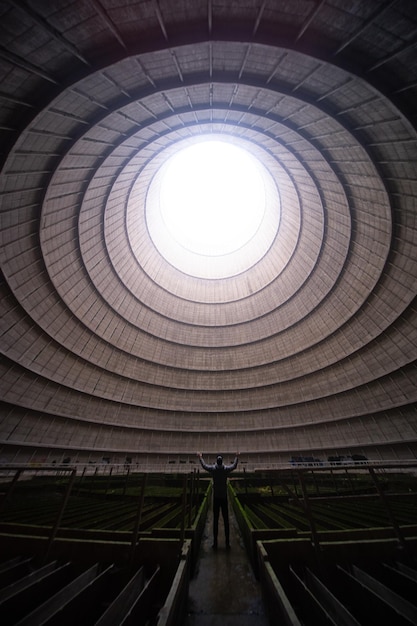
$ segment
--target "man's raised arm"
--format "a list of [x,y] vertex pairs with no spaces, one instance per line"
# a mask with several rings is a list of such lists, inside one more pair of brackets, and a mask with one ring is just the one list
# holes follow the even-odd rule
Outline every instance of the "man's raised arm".
[[212,467],[205,463],[203,456],[201,452],[198,452],[197,455],[199,458],[200,463],[204,470],[205,469],[206,471],[210,471],[211,468]]

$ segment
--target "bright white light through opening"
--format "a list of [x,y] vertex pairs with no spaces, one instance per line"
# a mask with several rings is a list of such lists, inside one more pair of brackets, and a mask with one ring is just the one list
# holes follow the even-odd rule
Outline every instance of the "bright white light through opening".
[[209,256],[218,256],[230,254],[245,245],[256,233],[262,221],[265,210],[265,186],[257,160],[245,150],[227,142],[222,141],[206,140],[188,147],[173,156],[166,164],[160,187],[160,212],[167,229],[178,244],[193,253]]

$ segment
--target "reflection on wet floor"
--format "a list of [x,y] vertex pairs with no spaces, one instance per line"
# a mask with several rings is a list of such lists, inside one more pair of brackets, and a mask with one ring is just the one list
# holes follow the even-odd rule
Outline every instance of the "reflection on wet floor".
[[203,536],[196,571],[193,578],[190,582],[188,615],[185,626],[268,626],[268,621],[264,611],[261,594],[261,588],[253,573],[233,511],[229,504],[231,550],[226,550],[224,538],[223,525],[221,515],[219,523],[219,539],[217,551],[212,549],[212,512],[210,508]]

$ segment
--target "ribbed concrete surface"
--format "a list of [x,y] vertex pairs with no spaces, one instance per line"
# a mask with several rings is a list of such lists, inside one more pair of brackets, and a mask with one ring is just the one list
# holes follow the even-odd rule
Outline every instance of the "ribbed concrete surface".
[[[315,456],[363,454],[372,459],[403,459],[417,455],[417,316],[415,302],[417,278],[417,109],[416,4],[414,0],[357,2],[182,0],[85,1],[77,0],[0,2],[0,7],[0,163],[0,351],[0,459],[27,462],[99,462],[104,458],[123,464],[127,458],[147,468],[187,468],[196,451],[241,451],[250,468],[288,462],[292,455]],[[205,255],[193,273],[197,255],[187,250],[188,272],[171,265],[153,242],[148,226],[151,183],[173,152],[206,136],[220,136],[250,150],[270,174],[269,203],[260,232],[232,257],[224,275]],[[279,197],[279,225],[274,220],[275,198]]]

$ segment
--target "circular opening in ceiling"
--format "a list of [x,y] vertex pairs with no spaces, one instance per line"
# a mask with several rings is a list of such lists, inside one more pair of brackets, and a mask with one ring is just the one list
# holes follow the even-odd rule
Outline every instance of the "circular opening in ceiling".
[[[273,177],[263,163],[246,148],[249,143],[242,140],[227,141],[220,134],[206,138],[201,137],[184,141],[181,147],[177,144],[168,149],[163,164],[159,167],[155,161],[156,171],[148,187],[145,204],[145,211],[147,230],[154,245],[164,259],[181,271],[197,277],[213,279],[230,277],[247,270],[263,256],[272,244],[278,229],[280,218],[280,200],[277,186]],[[130,197],[133,204],[136,194],[134,189]]]
[[210,256],[227,255],[244,246],[256,233],[263,218],[265,207],[265,187],[257,162],[247,151],[232,144],[221,141],[205,141],[188,147],[171,157],[167,163],[160,185],[160,207],[162,219],[173,239],[186,249],[197,254]]

